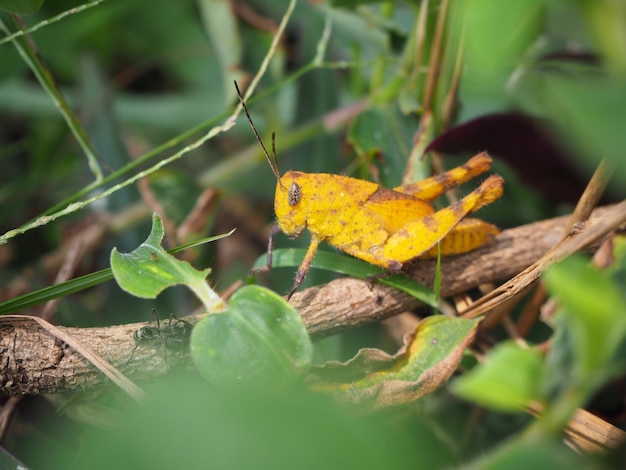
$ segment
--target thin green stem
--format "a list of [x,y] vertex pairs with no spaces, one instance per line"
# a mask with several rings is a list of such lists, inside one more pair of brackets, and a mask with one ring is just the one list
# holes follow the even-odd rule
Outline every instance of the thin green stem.
[[[91,144],[89,137],[82,126],[76,115],[69,105],[60,91],[50,73],[39,59],[30,42],[21,37],[11,41],[22,58],[30,68],[43,88],[51,98],[84,152],[87,158],[89,166],[96,180],[100,181],[103,177],[101,169],[97,162],[96,153]],[[0,18],[0,29],[8,35],[10,31]],[[19,28],[18,24],[12,16],[15,28]]]
[[219,311],[224,308],[225,304],[222,298],[213,290],[209,286],[208,282],[189,282],[187,285],[201,301],[205,308],[207,313],[211,313]]
[[[27,231],[46,224],[81,209],[94,202],[110,195],[117,191],[154,172],[202,145],[207,141],[219,134],[228,130],[233,126],[241,109],[238,105],[227,120],[221,125],[213,127],[202,137],[173,155],[161,161],[144,171],[140,172],[121,183],[114,186],[95,196],[82,201],[77,201],[78,197],[73,196],[67,200],[68,204],[59,204],[54,207],[64,207],[54,211],[49,211],[18,228],[9,231],[0,237],[0,244],[6,243],[10,239]],[[54,93],[53,98],[60,109],[64,107],[68,111],[64,115],[68,124],[73,131],[80,131],[79,134],[87,137],[81,127],[76,127],[77,119],[66,119],[69,115],[74,116],[56,87],[50,75],[35,58],[33,61],[31,57],[34,53],[21,37],[13,41],[24,58],[32,67],[44,88]],[[248,88],[247,93],[251,93],[265,71],[276,49],[278,43],[297,1],[292,0],[285,14],[268,52],[260,68]],[[161,149],[157,148],[143,157],[108,177],[107,180],[111,180],[122,172],[128,171],[128,167],[134,167],[160,153]],[[103,185],[101,173],[95,184],[78,192],[83,195],[87,193],[87,189],[92,190]],[[186,136],[194,133],[201,127],[206,127],[201,125],[182,135]],[[8,29],[0,20],[0,26],[8,35]],[[168,148],[173,144],[169,141],[161,147]],[[80,142],[87,142],[81,138]],[[176,141],[183,140],[177,137]],[[216,121],[219,117],[211,121]]]
[[75,14],[77,14],[96,6],[108,0],[96,0],[91,2],[90,2],[65,11],[55,16],[40,22],[31,27],[17,31],[1,39],[0,40],[0,45],[6,43],[23,36],[34,32],[44,27],[52,24],[63,19],[68,16]]
[[[10,239],[38,227],[81,209],[98,200],[107,197],[143,177],[149,175],[200,146],[213,137],[229,129],[234,123],[240,109],[238,105],[234,110],[225,111],[219,115],[200,124],[155,148],[106,177],[101,177],[18,228],[8,231],[0,237],[0,244],[6,243]],[[252,104],[263,99],[307,73],[320,67],[329,66],[322,62],[330,39],[331,23],[327,19],[323,33],[318,43],[316,54],[312,61],[278,83],[251,98],[247,103]],[[95,196],[84,200],[80,199],[122,176],[193,136],[207,129],[211,128],[205,135],[171,156],[160,161],[151,167],[134,175],[125,181],[106,190]],[[242,161],[253,162],[260,153],[256,151],[253,153],[245,152],[241,155],[212,169],[208,176],[200,179],[203,184],[218,180],[225,174],[231,173],[233,168]],[[323,127],[323,123],[319,121],[302,127],[282,141],[281,147],[288,148],[309,138]],[[293,0],[280,25],[283,29],[295,4]],[[275,48],[274,44],[266,56],[265,67]],[[70,119],[70,127],[74,128],[78,121]],[[214,125],[225,118],[226,122],[221,126]],[[256,75],[260,77],[264,70],[263,66]],[[280,36],[280,31],[275,38],[275,44]],[[252,83],[247,91],[254,89]],[[82,126],[75,129],[82,132]],[[44,78],[50,74],[44,73]]]

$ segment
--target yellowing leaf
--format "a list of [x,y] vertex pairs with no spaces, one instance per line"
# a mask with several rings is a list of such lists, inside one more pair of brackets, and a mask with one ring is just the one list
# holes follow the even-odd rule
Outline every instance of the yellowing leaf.
[[464,350],[474,337],[477,321],[443,316],[432,316],[422,321],[418,326],[408,344],[395,355],[391,356],[382,351],[374,349],[363,349],[352,359],[346,363],[330,363],[315,369],[309,379],[311,388],[332,393],[338,402],[351,405],[364,412],[369,412],[408,404],[433,391],[445,383],[460,363]]

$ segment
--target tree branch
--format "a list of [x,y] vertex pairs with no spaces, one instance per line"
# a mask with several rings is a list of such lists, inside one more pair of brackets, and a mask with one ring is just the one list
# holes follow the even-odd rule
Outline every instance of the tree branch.
[[[0,316],[0,395],[36,394],[90,389],[109,385],[108,379],[90,363],[65,343],[55,338],[35,322],[20,322]],[[570,216],[564,216],[503,231],[492,243],[468,254],[445,258],[442,263],[441,295],[447,297],[475,288],[481,284],[505,280],[514,276],[536,261],[560,240]],[[310,334],[315,340],[353,327],[381,320],[421,306],[419,301],[390,287],[377,284],[372,290],[365,281],[349,278],[344,278],[294,294],[291,302],[300,312]],[[170,368],[180,365],[190,367],[188,354],[164,349],[163,345],[139,346],[133,355],[132,360],[128,361],[134,346],[133,333],[148,323],[137,323],[101,328],[73,328],[59,327],[121,370],[131,378],[139,380],[162,375]],[[428,286],[432,285],[435,274],[436,264],[434,260],[412,262],[409,271],[416,280]],[[593,212],[591,220],[600,218],[609,208],[599,208]],[[197,322],[202,316],[194,316],[184,318],[192,323]]]

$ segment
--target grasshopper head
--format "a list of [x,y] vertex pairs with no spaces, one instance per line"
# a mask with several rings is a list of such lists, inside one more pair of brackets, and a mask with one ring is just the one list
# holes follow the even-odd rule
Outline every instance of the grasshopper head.
[[[236,81],[235,86],[240,102],[257,140],[269,165],[277,180],[274,208],[278,223],[281,228],[288,236],[292,237],[299,236],[306,227],[306,214],[305,209],[308,205],[305,201],[309,199],[305,191],[302,190],[302,184],[306,178],[306,174],[299,172],[289,171],[281,178],[276,155],[274,134],[272,137],[272,158],[269,154],[253,123]],[[299,178],[303,180],[302,182],[298,182]]]
[[291,237],[296,237],[300,235],[306,227],[306,213],[307,201],[309,197],[303,184],[306,174],[295,171],[288,171],[278,182],[276,188],[274,206],[276,217],[279,225],[284,233]]

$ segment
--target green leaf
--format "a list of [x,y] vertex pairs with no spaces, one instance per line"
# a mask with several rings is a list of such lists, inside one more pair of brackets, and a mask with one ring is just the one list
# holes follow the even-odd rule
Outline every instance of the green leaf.
[[[348,131],[348,140],[362,157],[367,157],[380,154],[380,159],[375,159],[380,176],[380,183],[387,187],[394,187],[400,184],[407,158],[411,151],[413,135],[415,131],[415,123],[401,114],[396,106],[386,105],[380,105],[360,113],[352,122]],[[428,176],[425,172],[422,177]]]
[[312,359],[312,345],[305,327],[298,312],[281,297],[266,288],[250,285],[239,289],[230,299],[228,311],[209,315],[198,323],[193,331],[191,339],[191,351],[194,362],[204,377],[214,385],[227,386],[255,381],[269,382],[274,380],[285,381],[293,380],[296,372],[302,372],[310,366]]
[[26,15],[34,13],[39,10],[44,0],[0,0],[0,9],[3,9],[11,13]]
[[[28,309],[54,299],[66,296],[96,286],[114,278],[110,267],[102,270],[37,290],[0,303],[0,314],[8,314]],[[205,238],[179,246],[168,251],[168,253],[175,253],[206,243],[218,240],[230,235],[233,231],[228,233]]]
[[502,87],[529,48],[541,33],[544,5],[544,0],[523,0],[515,2],[495,2],[488,0],[478,0],[468,5],[464,27],[468,29],[465,35],[465,58],[468,68],[467,77],[473,87],[492,94],[500,94]]
[[550,350],[546,353],[544,375],[542,383],[542,394],[547,400],[552,401],[557,397],[561,396],[577,384],[578,377],[573,372],[576,366],[575,353],[574,355],[575,346],[572,341],[572,332],[568,321],[564,315],[556,315],[550,319],[550,324],[555,331],[550,340]]
[[454,393],[466,399],[482,405],[503,411],[521,411],[532,400],[537,399],[539,395],[543,364],[542,354],[534,349],[524,349],[512,342],[506,342],[499,345],[492,350],[485,362],[454,382],[451,388]]
[[168,253],[162,248],[161,243],[164,233],[162,221],[155,212],[153,216],[153,226],[147,240],[131,253],[121,254],[115,247],[112,251],[110,259],[113,275],[119,286],[124,290],[135,296],[143,298],[154,298],[165,289],[172,286],[182,284],[190,288],[203,303],[208,312],[219,310],[223,307],[223,301],[208,285],[206,279],[211,270],[209,268],[199,271],[193,268],[188,262],[179,260]]
[[6,450],[4,448],[0,448],[0,469],[14,469],[27,468],[23,463],[18,460]]
[[465,470],[524,470],[532,468],[538,469],[567,470],[577,468],[583,468],[587,469],[600,468],[592,463],[592,459],[587,456],[572,452],[556,440],[547,439],[530,443],[520,439],[514,439],[505,442],[489,452],[483,454],[473,462],[462,465]]
[[607,273],[596,270],[582,257],[572,257],[551,267],[543,276],[547,289],[558,299],[572,336],[571,341],[574,349],[576,380],[581,384],[601,380],[601,375],[626,339],[626,323],[624,319],[626,308],[623,295]]
[[[195,374],[182,374],[145,384],[150,399],[140,406],[117,406],[113,417],[107,397],[108,423],[115,417],[115,426],[85,426],[80,439],[80,451],[68,458],[65,446],[46,446],[47,441],[38,440],[31,447],[33,453],[45,455],[45,462],[34,468],[115,469],[224,469],[283,470],[289,469],[312,470],[327,468],[346,469],[406,469],[414,467],[415,457],[419,456],[420,467],[432,469],[449,468],[454,464],[448,449],[423,425],[414,422],[408,440],[405,426],[392,425],[388,419],[360,419],[347,415],[323,397],[308,393],[295,386],[286,389],[250,387],[244,390],[220,389],[209,384]],[[81,402],[81,410],[86,408],[90,404]],[[2,470],[18,468],[8,465]]]
[[437,315],[426,318],[418,325],[410,343],[394,356],[390,356],[382,351],[374,349],[363,349],[352,359],[346,363],[331,362],[313,370],[309,380],[311,387],[316,390],[331,392],[339,402],[352,405],[369,412],[379,409],[404,405],[432,392],[446,382],[459,365],[466,347],[473,339],[478,321]]
[[34,307],[54,299],[59,298],[96,286],[113,278],[111,270],[108,268],[57,284],[46,287],[33,292],[28,293],[0,303],[0,314],[9,314]]
[[[310,268],[327,270],[363,279],[383,273],[384,269],[355,258],[339,254],[318,250]],[[384,278],[377,279],[377,282],[390,286],[409,294],[434,308],[438,308],[439,304],[435,293],[426,287],[401,274],[395,274]],[[299,267],[307,249],[299,249],[289,248],[274,250],[272,254],[273,262],[272,268],[285,267]],[[265,267],[267,258],[265,254],[255,261],[254,268]]]
[[626,91],[621,81],[612,81],[605,78],[592,80],[587,78],[578,80],[566,79],[563,75],[555,76],[542,76],[543,80],[540,84],[542,92],[541,97],[556,126],[557,134],[561,136],[561,141],[576,159],[571,163],[576,164],[590,176],[600,159],[604,157],[611,167],[612,181],[608,184],[616,198],[625,197],[624,182],[626,175],[626,165],[621,157],[623,145],[623,128],[621,124],[626,103]]

